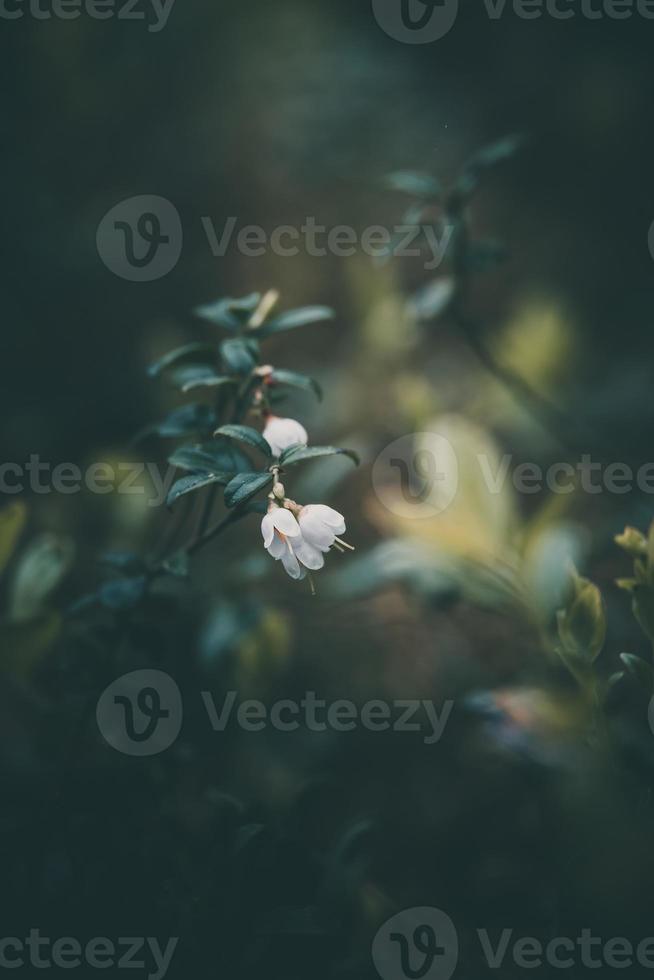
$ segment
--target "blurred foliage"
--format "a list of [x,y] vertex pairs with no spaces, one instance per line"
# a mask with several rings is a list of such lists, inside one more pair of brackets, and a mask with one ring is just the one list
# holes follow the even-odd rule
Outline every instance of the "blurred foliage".
[[[651,217],[651,40],[638,23],[504,19],[491,25],[479,5],[464,4],[455,30],[437,45],[409,50],[376,30],[366,4],[289,1],[226,6],[195,2],[175,7],[168,31],[148,38],[130,23],[21,21],[1,62],[10,139],[4,158],[7,364],[2,425],[6,457],[146,462],[177,471],[166,509],[146,494],[25,495],[0,511],[3,934],[181,936],[169,976],[373,978],[370,943],[379,925],[401,908],[430,904],[448,911],[461,935],[460,977],[487,975],[471,941],[476,928],[576,937],[582,928],[638,940],[649,934],[654,746],[648,713],[653,687],[654,595],[652,501],[643,493],[591,497],[575,482],[569,495],[517,495],[509,481],[490,494],[477,462],[498,473],[505,453],[543,467],[590,452],[600,461],[646,462],[650,444],[652,267],[646,239]],[[256,524],[275,473],[257,427],[245,423],[241,398],[260,392],[284,415],[301,416],[322,446],[290,452],[294,495],[342,509],[358,553],[323,575],[316,599],[285,580],[263,552]],[[314,690],[327,699],[417,698],[456,703],[444,737],[436,746],[400,733],[210,732],[199,691],[210,689],[218,701],[231,690],[270,703]],[[443,266],[429,272],[420,258],[249,258],[231,251],[219,263],[210,255],[199,218],[300,226],[308,211],[330,226],[427,222],[453,232]],[[184,218],[185,252],[173,274],[143,289],[111,277],[95,253],[95,228],[109,206],[146,188],[173,200]],[[99,696],[119,675],[145,667],[169,672],[185,695],[183,735],[160,757],[120,757],[101,737],[94,714]],[[408,453],[430,453],[435,432],[456,446],[458,491],[450,506],[426,519],[411,520],[371,490],[372,463],[387,445],[409,433]],[[277,284],[292,311],[260,310],[269,282]],[[436,512],[455,474],[445,471],[424,497]],[[351,445],[363,464],[356,472],[331,443]],[[506,130],[530,133],[467,152]]]

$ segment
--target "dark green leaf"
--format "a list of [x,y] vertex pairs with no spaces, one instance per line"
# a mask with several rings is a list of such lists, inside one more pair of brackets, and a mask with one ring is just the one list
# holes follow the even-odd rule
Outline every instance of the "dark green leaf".
[[148,427],[139,434],[134,441],[138,441],[148,435],[156,434],[162,437],[177,437],[193,433],[210,433],[215,426],[217,419],[214,411],[208,406],[198,403],[191,403],[173,411],[161,422]]
[[126,610],[138,604],[145,594],[147,586],[147,576],[138,576],[133,578],[120,579],[107,583],[100,588],[97,597],[102,605],[113,610]]
[[262,452],[266,457],[270,458],[272,454],[270,446],[260,433],[256,430],[250,427],[242,425],[228,424],[221,427],[214,432],[214,436],[222,436],[240,441]]
[[429,321],[438,317],[446,311],[455,295],[456,283],[452,277],[446,276],[433,281],[413,295],[409,305],[414,316],[421,321]]
[[344,455],[351,459],[357,466],[359,463],[359,458],[357,454],[351,450],[327,446],[316,446],[312,447],[302,446],[291,447],[283,452],[280,458],[280,464],[284,466],[289,466],[307,460],[321,457],[337,455]]
[[290,386],[314,393],[318,400],[322,400],[323,395],[320,385],[313,379],[303,374],[286,370],[280,370],[276,369],[270,377],[270,382],[274,385],[278,384]]
[[489,168],[514,156],[516,152],[524,146],[526,140],[524,134],[512,134],[484,147],[470,158],[465,169],[477,171]]
[[215,358],[216,351],[213,346],[203,343],[193,342],[169,352],[148,368],[148,374],[152,377],[156,377],[169,368],[187,359],[202,360],[209,362]]
[[166,504],[169,508],[179,499],[183,496],[200,489],[206,486],[218,483],[223,485],[228,483],[232,477],[231,473],[214,472],[210,473],[193,473],[183,477],[174,483],[167,497]]
[[224,385],[233,385],[237,383],[235,379],[217,373],[211,366],[197,365],[188,365],[172,371],[172,382],[185,393],[199,387],[218,387]]
[[388,188],[429,200],[436,201],[440,199],[442,192],[441,182],[435,177],[427,173],[410,171],[399,171],[387,175],[384,182]]
[[280,332],[293,329],[315,323],[333,319],[335,315],[332,309],[322,306],[312,306],[289,311],[280,315],[266,323],[256,331],[256,336],[265,337]]
[[646,661],[639,657],[626,653],[621,653],[620,659],[630,675],[634,678],[651,694],[654,683],[654,674],[652,668]]
[[220,347],[220,351],[225,367],[229,370],[240,375],[245,375],[250,374],[256,365],[256,359],[251,346],[246,340],[239,338],[230,338],[222,343]]
[[261,298],[260,293],[254,293],[241,299],[226,298],[213,303],[197,307],[194,311],[197,316],[225,329],[236,331],[246,324],[259,305]]
[[272,473],[256,473],[242,473],[233,478],[227,486],[225,490],[225,502],[227,506],[231,508],[244,503],[248,501],[259,492],[272,483],[274,478]]
[[168,462],[172,465],[189,472],[203,472],[208,473],[217,471],[233,474],[251,468],[251,463],[247,456],[237,447],[226,440],[223,442],[215,442],[192,446],[181,446],[168,458]]
[[524,137],[520,135],[512,135],[496,142],[482,149],[470,159],[464,168],[457,184],[457,191],[461,198],[466,199],[476,190],[484,173],[497,164],[511,157],[521,148],[525,141]]

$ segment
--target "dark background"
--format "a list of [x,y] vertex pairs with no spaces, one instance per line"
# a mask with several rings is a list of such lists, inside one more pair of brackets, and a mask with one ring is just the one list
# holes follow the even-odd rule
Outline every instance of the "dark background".
[[[518,296],[547,296],[571,312],[575,346],[548,395],[583,421],[615,458],[646,462],[651,455],[654,268],[647,235],[654,216],[653,68],[654,20],[521,20],[510,10],[492,22],[480,3],[464,3],[453,31],[433,45],[404,46],[382,33],[367,2],[177,0],[165,29],[153,35],[143,22],[0,20],[3,323],[0,422],[4,460],[22,462],[35,452],[51,463],[121,457],[133,434],[176,399],[144,377],[153,355],[206,332],[189,314],[201,302],[276,286],[286,307],[323,302],[337,309],[336,322],[275,341],[271,356],[298,370],[314,368],[334,386],[315,422],[331,440],[354,434],[374,454],[397,432],[379,407],[386,394],[365,369],[371,338],[362,324],[376,291],[396,286],[395,274],[359,259],[211,256],[200,217],[273,227],[314,215],[320,224],[390,224],[402,214],[397,200],[380,186],[383,174],[399,168],[435,169],[448,181],[477,147],[513,131],[529,134],[527,149],[494,174],[474,213],[478,229],[506,239],[513,256],[485,297],[493,321],[512,315]],[[373,977],[368,950],[377,925],[398,908],[432,904],[449,910],[466,951],[457,976],[483,976],[470,937],[476,927],[571,937],[590,924],[607,937],[651,933],[651,735],[626,733],[622,764],[596,760],[582,735],[548,752],[524,730],[466,700],[472,690],[521,684],[534,664],[536,641],[525,625],[460,604],[419,611],[401,598],[367,605],[312,601],[275,579],[266,595],[226,582],[225,555],[240,556],[239,538],[204,560],[193,582],[200,596],[178,605],[159,595],[134,624],[102,622],[90,636],[75,626],[30,681],[3,669],[3,935],[23,935],[32,926],[56,936],[181,935],[171,976]],[[376,696],[380,683],[397,694],[462,698],[452,737],[435,758],[420,744],[367,736],[292,743],[235,736],[216,745],[192,711],[178,749],[148,764],[115,756],[97,741],[92,714],[97,695],[118,673],[144,665],[169,670],[188,691],[212,684],[272,699],[319,686],[337,696]],[[137,194],[161,194],[178,208],[184,228],[183,256],[168,277],[144,285],[119,279],[102,264],[94,241],[99,220],[117,202]],[[226,601],[245,622],[269,596],[294,623],[291,663],[280,676],[269,666],[271,642],[261,641],[259,674],[244,681],[231,660],[207,670],[198,657],[200,621],[216,575]],[[145,531],[96,499],[28,494],[31,531],[55,530],[74,539],[79,559],[62,591],[62,608],[94,580],[97,549],[155,539],[167,515],[153,515]],[[606,552],[627,518],[647,524],[650,501],[630,498],[586,510],[594,575],[605,588],[625,568]],[[611,654],[646,646],[612,590]],[[377,530],[356,508],[368,485],[364,472],[344,494],[361,544],[376,541]],[[431,367],[461,344],[448,330],[428,340]],[[505,420],[497,427],[505,447],[525,454],[527,437]],[[412,285],[416,272],[402,264],[399,279]],[[313,910],[299,924],[287,909]]]

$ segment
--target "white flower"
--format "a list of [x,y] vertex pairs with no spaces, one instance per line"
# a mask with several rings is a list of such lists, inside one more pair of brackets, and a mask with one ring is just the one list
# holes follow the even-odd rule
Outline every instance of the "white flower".
[[289,510],[273,504],[262,520],[261,528],[265,547],[271,556],[277,560],[281,560],[287,573],[294,579],[303,579],[306,574],[305,569],[317,570],[323,567],[324,559],[320,550],[304,540],[297,520]]
[[346,527],[344,518],[339,512],[325,505],[317,504],[302,507],[299,514],[299,528],[305,542],[322,552],[326,552],[339,540],[338,536],[345,533]]
[[299,445],[306,446],[308,442],[308,435],[304,427],[297,421],[293,419],[270,416],[263,432],[263,437],[269,444],[274,456],[280,456],[282,452],[290,447]]

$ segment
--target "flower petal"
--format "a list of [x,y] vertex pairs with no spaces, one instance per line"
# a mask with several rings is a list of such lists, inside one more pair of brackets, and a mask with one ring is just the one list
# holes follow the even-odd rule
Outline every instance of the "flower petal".
[[261,529],[265,548],[269,549],[271,543],[274,537],[275,527],[272,514],[268,512],[263,518],[261,524]]
[[294,515],[288,510],[284,508],[278,508],[271,513],[273,524],[276,529],[288,537],[296,537],[300,536],[301,532],[299,525]]
[[288,546],[287,542],[277,533],[275,533],[272,541],[267,549],[270,555],[277,560],[281,559]]
[[304,578],[306,573],[304,571],[300,566],[299,562],[288,543],[284,553],[281,557],[282,563],[287,573],[292,579],[297,580]]
[[345,533],[346,527],[345,520],[342,514],[327,505],[317,504],[315,505],[309,505],[311,509],[324,523],[333,528],[337,535]]
[[315,512],[315,508],[311,505],[302,509],[299,516],[299,525],[304,539],[316,548],[322,551],[328,551],[334,543],[336,535],[334,529],[325,524]]
[[304,427],[294,419],[273,417],[268,420],[263,432],[263,436],[270,446],[274,455],[279,456],[284,450],[296,445],[306,445],[308,441],[308,435]]
[[325,561],[322,552],[305,540],[301,539],[299,543],[294,542],[293,549],[295,554],[301,563],[307,568],[311,570],[317,570],[323,568]]

